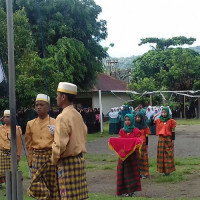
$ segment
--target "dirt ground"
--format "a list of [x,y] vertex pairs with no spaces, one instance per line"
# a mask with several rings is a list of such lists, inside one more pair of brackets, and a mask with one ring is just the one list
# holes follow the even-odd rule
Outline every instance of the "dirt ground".
[[[179,197],[200,199],[200,174],[199,176],[200,169],[200,165],[197,174],[192,174],[187,181],[183,181],[175,184],[171,183],[158,183],[152,182],[152,176],[148,179],[142,180],[142,192],[137,192],[137,196],[143,197],[162,198],[171,198],[175,199]],[[183,125],[179,125],[176,130],[175,151],[175,157],[190,157],[200,156],[200,125],[195,125],[189,126]],[[115,195],[116,189],[116,170],[99,170],[95,171],[91,171],[87,172],[87,180],[90,193],[103,193]],[[101,138],[95,141],[87,143],[87,148],[88,154],[113,154],[113,152],[108,149],[108,138]],[[157,142],[158,138],[154,135],[150,135],[149,138],[149,157],[156,157]]]

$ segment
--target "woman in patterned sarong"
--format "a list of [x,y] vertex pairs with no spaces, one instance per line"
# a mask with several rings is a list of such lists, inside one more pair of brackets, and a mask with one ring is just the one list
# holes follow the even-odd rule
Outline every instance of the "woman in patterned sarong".
[[157,171],[161,173],[164,173],[164,175],[171,175],[169,174],[177,169],[175,169],[174,154],[174,148],[175,132],[176,122],[172,117],[169,112],[169,108],[165,107],[164,106],[161,116],[157,119],[155,120],[156,128],[156,135],[159,136],[157,151]]
[[[138,151],[137,149],[129,156],[123,162],[120,158],[118,161],[117,172],[117,195],[127,196],[135,196],[135,191],[141,191],[140,172],[139,173],[138,160]],[[124,138],[129,138],[140,137],[141,132],[140,131],[140,130],[134,127],[134,118],[132,114],[127,114],[125,117],[124,128],[119,130],[119,137]]]
[[141,178],[147,178],[149,175],[149,170],[148,153],[148,135],[152,134],[151,133],[149,128],[146,123],[145,119],[145,115],[141,112],[140,111],[135,114],[135,127],[139,129],[141,131],[141,135],[140,138],[141,138],[143,142],[140,155],[139,156],[139,162],[140,174]]

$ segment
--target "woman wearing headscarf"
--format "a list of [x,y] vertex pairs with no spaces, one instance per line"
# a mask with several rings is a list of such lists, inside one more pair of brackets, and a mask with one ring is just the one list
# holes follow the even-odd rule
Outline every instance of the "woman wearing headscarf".
[[120,115],[121,113],[121,128],[123,128],[124,124],[125,115],[127,114],[131,114],[132,113],[129,108],[129,105],[123,105],[123,110],[122,108]]
[[[127,196],[135,196],[135,191],[141,191],[140,172],[139,173],[138,160],[138,149],[135,150],[135,151],[126,158],[123,162],[120,158],[118,161],[117,172],[117,195]],[[120,129],[119,133],[119,137],[122,138],[139,138],[141,134],[140,130],[134,126],[134,118],[132,114],[127,114],[126,116],[125,114],[124,128]]]
[[157,171],[161,173],[164,173],[164,175],[171,175],[169,174],[177,169],[175,169],[174,154],[174,148],[175,132],[176,122],[172,117],[169,112],[169,109],[166,107],[165,106],[162,110],[161,116],[159,118],[154,121],[156,125],[156,135],[159,136],[158,144],[157,149]]
[[148,151],[148,135],[152,134],[151,133],[149,128],[146,123],[145,118],[145,116],[143,112],[140,111],[135,114],[135,127],[139,129],[141,131],[141,135],[140,138],[141,138],[143,142],[140,155],[139,156],[139,162],[140,174],[141,178],[147,178],[149,175],[149,169],[148,154],[147,149]]
[[111,110],[108,115],[109,115],[109,134],[118,134],[119,130],[119,124],[120,122],[118,112],[114,111],[114,108],[111,108]]

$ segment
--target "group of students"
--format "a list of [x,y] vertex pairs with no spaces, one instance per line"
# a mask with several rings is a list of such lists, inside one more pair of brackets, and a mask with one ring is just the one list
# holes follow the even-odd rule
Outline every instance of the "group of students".
[[131,114],[133,112],[133,108],[128,106],[129,105],[122,105],[121,107],[117,107],[111,108],[110,112],[107,114],[109,117],[109,134],[118,134],[119,130],[124,126],[124,118],[126,114]]
[[[124,118],[126,114],[135,114],[139,109],[143,114],[144,112],[146,123],[150,129],[150,131],[152,135],[156,135],[156,129],[155,125],[151,123],[151,121],[153,117],[156,119],[160,117],[161,115],[162,110],[164,106],[150,106],[143,108],[142,105],[138,105],[135,109],[132,107],[128,105],[122,105],[121,107],[117,107],[111,108],[110,112],[108,113],[109,119],[109,134],[118,134],[119,130],[124,127]],[[167,107],[169,110],[170,115],[172,115],[172,112],[168,105]]]
[[88,108],[77,108],[77,111],[80,112],[81,115],[88,129],[88,133],[95,133],[100,131],[100,109],[98,108],[94,108],[94,109],[90,107]]
[[[133,145],[130,149],[130,143],[129,139],[124,145],[124,140],[121,140],[123,144],[119,145],[119,140],[117,144],[113,144],[113,149],[115,150],[119,157],[117,169],[117,195],[128,197],[135,196],[135,191],[141,191],[141,185],[140,178],[148,178],[149,176],[148,146],[148,136],[151,133],[145,119],[145,112],[140,108],[133,114],[126,114],[124,118],[124,127],[120,129],[119,134],[119,139],[122,138],[141,139],[141,144],[136,149]],[[170,111],[168,107],[162,107],[161,114],[157,119],[155,115],[149,123],[155,124],[156,128],[156,135],[159,136],[157,150],[157,171],[165,176],[169,176],[171,172],[175,171],[174,152],[175,129],[176,125],[176,121],[171,117]],[[122,152],[126,154],[126,158],[124,161],[120,156]],[[116,145],[116,149],[114,146]]]
[[[86,151],[86,142],[87,128],[80,113],[73,107],[73,102],[77,93],[77,86],[73,84],[65,82],[61,82],[58,86],[57,93],[57,105],[63,109],[56,119],[50,117],[48,114],[50,103],[50,98],[44,94],[38,94],[35,103],[35,107],[38,117],[28,122],[26,127],[25,140],[28,156],[28,163],[32,173],[31,184],[28,190],[28,195],[37,199],[46,199],[53,200],[62,199],[79,200],[88,199],[88,191],[86,179],[85,162],[83,155]],[[123,149],[117,148],[122,154],[126,153],[124,160],[119,158],[117,169],[117,195],[128,197],[135,196],[135,192],[141,190],[141,184],[140,179],[149,177],[148,146],[148,137],[150,130],[146,122],[144,109],[139,106],[134,111],[126,107],[120,111],[120,115],[124,116],[123,121],[123,127],[119,131],[119,138],[124,139],[128,139],[123,148],[130,147],[130,140],[136,139],[139,143],[127,152]],[[156,135],[159,136],[157,151],[157,171],[167,176],[175,170],[174,155],[174,145],[176,121],[172,119],[169,108],[163,106],[160,117],[154,116],[150,123],[156,125]],[[0,126],[0,183],[5,182],[5,171],[11,169],[11,149],[10,142],[11,138],[10,127],[10,111],[5,109],[3,118],[4,124]],[[16,125],[17,151],[17,162],[20,162],[21,151],[22,147],[22,136],[20,127]]]
[[[86,144],[87,128],[80,113],[72,106],[77,92],[77,86],[71,83],[65,82],[60,82],[57,89],[57,104],[62,110],[61,114],[58,115],[56,119],[50,117],[48,113],[50,105],[50,98],[44,94],[38,94],[35,103],[35,107],[38,117],[28,122],[26,127],[25,138],[25,142],[28,155],[28,163],[31,173],[31,183],[28,189],[28,195],[38,200],[42,199],[51,200],[57,200],[61,199],[66,200],[78,200],[88,199],[88,191],[86,179],[85,161],[83,155],[86,151]],[[5,109],[3,120],[5,124],[0,126],[0,183],[5,182],[5,172],[11,168],[10,121],[10,111]],[[17,159],[20,163],[22,140],[21,130],[20,127],[16,126],[17,146]]]

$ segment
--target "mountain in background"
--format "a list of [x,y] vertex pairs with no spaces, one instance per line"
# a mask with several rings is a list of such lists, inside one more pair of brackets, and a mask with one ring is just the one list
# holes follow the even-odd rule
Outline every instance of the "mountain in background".
[[125,69],[130,68],[133,61],[134,60],[139,56],[134,56],[134,55],[130,57],[124,57],[116,58],[112,57],[111,59],[113,59],[118,60],[119,64],[119,68],[121,69]]
[[200,53],[200,46],[195,46],[197,47],[190,47],[190,49],[191,49],[199,53]]
[[[118,60],[119,64],[119,68],[122,69],[127,69],[131,67],[133,60],[134,60],[139,56],[134,56],[134,55],[130,57],[123,57],[117,58],[113,57],[110,59],[117,60]],[[191,49],[199,53],[200,53],[200,46],[195,46],[197,47],[190,47],[190,49]]]

